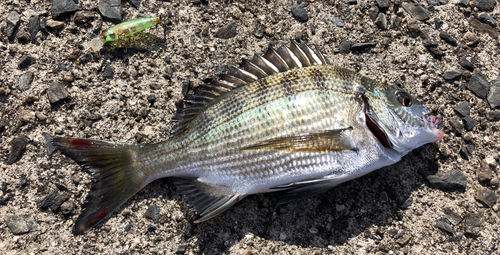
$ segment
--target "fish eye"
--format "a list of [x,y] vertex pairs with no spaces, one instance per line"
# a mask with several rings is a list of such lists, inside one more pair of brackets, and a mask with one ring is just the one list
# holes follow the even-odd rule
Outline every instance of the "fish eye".
[[397,92],[396,93],[396,98],[401,105],[406,107],[410,107],[413,103],[413,101],[409,94],[405,92],[399,92],[401,91]]

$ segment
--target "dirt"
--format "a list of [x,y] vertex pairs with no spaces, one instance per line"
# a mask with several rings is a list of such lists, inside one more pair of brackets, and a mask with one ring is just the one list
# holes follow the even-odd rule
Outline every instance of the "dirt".
[[[6,124],[0,135],[0,250],[8,254],[174,254],[226,254],[492,254],[499,254],[500,226],[498,197],[500,123],[485,117],[493,110],[487,102],[466,88],[472,76],[482,71],[489,83],[498,78],[500,71],[498,29],[478,22],[480,13],[474,0],[466,8],[453,1],[434,7],[426,1],[415,1],[428,11],[430,19],[423,21],[413,20],[398,1],[391,1],[387,10],[388,29],[379,29],[374,21],[379,11],[376,1],[359,1],[351,5],[346,1],[310,1],[305,8],[309,17],[308,22],[300,22],[292,17],[291,7],[301,3],[294,1],[187,1],[165,1],[143,0],[138,8],[122,0],[123,20],[165,14],[166,21],[124,42],[108,44],[98,53],[89,48],[90,40],[114,24],[103,20],[99,13],[97,1],[78,1],[89,18],[84,22],[77,20],[74,13],[61,16],[62,28],[39,30],[33,43],[29,30],[30,18],[39,13],[41,22],[51,20],[51,1],[30,1],[9,0],[0,2],[0,102],[1,106],[0,119]],[[82,235],[74,236],[70,230],[80,212],[90,185],[90,176],[71,160],[57,153],[49,157],[44,146],[43,131],[54,135],[133,143],[153,143],[167,140],[173,125],[170,121],[182,99],[182,84],[188,81],[194,88],[205,79],[217,77],[216,67],[239,63],[241,58],[251,58],[255,52],[263,54],[269,45],[288,44],[291,39],[301,39],[311,46],[317,46],[333,64],[354,70],[374,79],[399,84],[421,102],[443,117],[442,129],[446,135],[443,141],[417,148],[400,162],[339,186],[323,194],[276,208],[272,205],[283,193],[249,196],[222,214],[204,223],[192,224],[192,212],[169,178],[155,181],[125,203],[105,222]],[[432,187],[422,172],[459,170],[467,179],[465,190],[445,191]],[[468,101],[472,107],[469,115],[479,123],[470,130],[457,130],[450,121],[459,117],[454,109],[460,101]],[[376,46],[347,54],[339,54],[339,44],[345,40],[356,42],[377,42]],[[70,197],[54,210],[41,207],[42,202],[54,189]],[[22,136],[28,142],[20,160],[8,165],[13,140]],[[18,11],[21,20],[13,38],[7,38],[8,18],[10,11]],[[476,190],[482,186],[492,191],[495,201],[487,205],[475,199]],[[67,96],[54,103],[49,100],[50,88],[56,83],[67,91]],[[236,35],[228,39],[215,38],[217,31],[232,22],[236,28]],[[28,71],[35,74],[30,89],[21,91],[18,84],[20,77]],[[6,222],[18,218],[28,232],[14,235]],[[156,223],[144,215],[151,204],[159,207],[160,217]],[[464,73],[454,81],[444,80],[443,73],[460,68]],[[465,56],[476,66],[473,71],[462,68],[458,61]],[[456,46],[446,43],[438,34],[445,31],[458,41]],[[22,69],[17,65],[23,56],[33,57],[33,63]],[[500,2],[488,15],[500,22]],[[452,229],[451,233],[438,228],[437,220],[444,220]],[[464,146],[472,146],[467,159],[459,153]],[[343,19],[343,28],[332,24],[333,17]],[[152,105],[147,98],[154,94],[156,100]],[[456,215],[455,220],[450,220],[450,210]],[[400,22],[390,22],[395,16]]]

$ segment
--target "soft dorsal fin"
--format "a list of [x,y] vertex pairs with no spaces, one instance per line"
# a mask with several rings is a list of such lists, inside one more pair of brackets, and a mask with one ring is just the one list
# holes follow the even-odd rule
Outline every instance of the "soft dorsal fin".
[[184,100],[189,106],[181,110],[173,119],[178,125],[171,131],[171,136],[175,136],[187,130],[188,123],[198,115],[205,108],[206,104],[224,94],[236,88],[276,74],[299,68],[317,65],[327,65],[329,62],[318,49],[314,50],[309,47],[303,42],[298,43],[292,40],[289,47],[283,44],[275,51],[271,46],[263,56],[257,54],[250,60],[243,59],[242,63],[240,67],[230,66],[230,72],[211,82],[209,84],[201,85],[195,93]]

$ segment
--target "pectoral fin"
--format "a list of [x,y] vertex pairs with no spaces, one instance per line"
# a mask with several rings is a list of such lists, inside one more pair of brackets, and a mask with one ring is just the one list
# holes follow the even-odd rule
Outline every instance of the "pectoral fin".
[[290,152],[335,152],[349,150],[357,150],[351,143],[349,134],[353,127],[345,128],[344,129],[328,130],[311,133],[305,133],[282,137],[279,137],[263,141],[243,148],[240,150],[278,150]]

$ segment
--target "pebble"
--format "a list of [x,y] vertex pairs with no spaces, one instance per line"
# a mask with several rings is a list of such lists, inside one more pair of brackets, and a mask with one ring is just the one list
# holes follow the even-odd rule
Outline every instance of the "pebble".
[[496,202],[498,197],[495,192],[485,187],[479,186],[478,187],[477,185],[476,190],[474,197],[477,201],[479,201],[483,203],[489,207],[492,207]]
[[486,115],[487,120],[492,121],[490,122],[495,122],[500,120],[500,111],[496,110],[492,111],[489,111]]
[[445,41],[447,43],[453,46],[457,46],[458,44],[457,40],[451,36],[451,35],[444,31],[441,31],[439,35],[441,39]]
[[53,201],[52,206],[51,204],[50,208],[52,211],[57,211],[63,203],[69,199],[69,195],[65,193],[62,194],[56,197]]
[[467,0],[459,0],[457,4],[458,5],[464,7],[468,7],[469,5],[469,1]]
[[301,22],[307,22],[308,20],[308,16],[307,11],[303,8],[307,5],[304,3],[297,5],[291,7],[292,16],[298,21]]
[[415,19],[420,21],[424,21],[429,19],[430,18],[429,11],[422,7],[423,6],[412,4],[414,3],[412,3],[405,2],[401,4],[402,8]]
[[193,220],[190,220],[187,225],[185,229],[184,230],[184,235],[186,239],[190,238],[194,233],[195,228],[196,230],[197,224],[195,224]]
[[369,48],[375,47],[378,44],[375,42],[369,42],[367,43],[356,43],[351,46],[351,50],[354,51],[358,51],[363,50]]
[[19,60],[18,64],[18,68],[22,70],[28,67],[36,62],[36,60],[30,56],[26,55],[25,55]]
[[490,88],[490,84],[487,79],[487,77],[481,72],[479,72],[473,76],[472,77],[469,82],[467,86],[467,89],[471,90],[474,94],[480,98],[485,99],[487,98]]
[[215,37],[222,39],[229,39],[235,36],[236,36],[237,32],[236,30],[236,26],[234,22],[231,22],[226,26],[219,29],[216,33]]
[[500,106],[500,75],[497,79],[492,82],[491,86],[487,99],[489,103],[491,108],[496,108]]
[[384,10],[389,8],[390,1],[388,0],[376,0],[376,4],[377,3],[379,9]]
[[458,120],[455,116],[454,118],[450,119],[450,123],[453,128],[458,132],[456,133],[460,133],[462,132],[464,127],[463,126],[459,119]]
[[440,171],[433,175],[428,175],[426,178],[430,183],[432,187],[445,191],[459,191],[463,192],[466,190],[467,180],[464,174],[459,171],[455,170],[450,170],[452,171],[444,172]]
[[379,13],[379,14],[375,22],[375,25],[381,29],[385,30],[386,28],[387,30],[387,19],[385,14],[383,13]]
[[131,225],[129,224],[128,224],[124,227],[124,231],[127,232],[131,229]]
[[177,248],[176,253],[177,255],[181,255],[185,254],[185,253],[187,249],[187,244],[182,244]]
[[11,11],[8,16],[7,19],[6,35],[10,40],[14,39],[15,32],[19,26],[20,16],[16,11]]
[[482,222],[481,224],[481,217],[482,217],[480,213],[469,213],[465,218],[464,226],[465,228],[465,232],[470,234],[479,235]]
[[409,242],[412,237],[410,234],[404,234],[404,235],[396,240],[396,243],[401,246],[405,246]]
[[82,8],[80,4],[75,3],[75,1],[71,0],[52,0],[52,5],[51,12],[52,18],[57,18],[62,15],[76,11],[82,10]]
[[98,10],[99,8],[99,11],[103,17],[103,19],[114,23],[121,23],[122,21],[122,17],[121,0],[100,0]]
[[21,122],[25,123],[29,123],[34,122],[35,118],[35,113],[31,111],[27,110],[22,110],[20,113],[20,118]]
[[75,204],[71,201],[69,200],[67,200],[61,204],[59,208],[61,212],[65,215],[72,214],[75,207]]
[[479,11],[484,11],[488,12],[493,11],[495,4],[495,0],[476,0],[476,6]]
[[317,228],[313,227],[309,229],[309,232],[312,234],[318,234],[319,230]]
[[48,98],[51,104],[55,104],[60,102],[69,98],[69,94],[63,84],[59,82],[56,82],[52,85],[51,85],[47,91]]
[[469,24],[476,30],[482,33],[487,33],[491,38],[495,39],[498,37],[498,33],[495,28],[487,24],[483,23],[477,19],[473,17],[472,16],[469,20]]
[[487,165],[491,167],[495,167],[497,166],[497,162],[496,162],[495,158],[494,158],[491,156],[487,156],[484,160]]
[[347,0],[347,4],[352,5],[356,5],[357,4],[357,0]]
[[495,19],[489,15],[485,13],[481,13],[479,17],[480,21],[481,21],[493,27],[496,27],[497,25],[497,23]]
[[16,138],[12,140],[9,155],[7,162],[10,165],[16,162],[21,159],[27,146],[28,142],[25,137],[21,136]]
[[112,79],[114,76],[114,69],[110,66],[108,66],[110,65],[106,66],[103,72],[102,77],[103,77],[107,79]]
[[334,16],[331,20],[333,24],[334,25],[338,27],[343,27],[344,25],[344,23],[342,19],[335,17]]
[[20,77],[19,81],[18,86],[21,91],[25,91],[29,89],[30,89],[34,76],[33,72],[27,71]]
[[444,214],[445,214],[447,221],[454,225],[458,225],[462,220],[461,216],[459,215],[454,211],[450,208],[447,207],[443,209]]
[[52,206],[53,203],[55,198],[58,196],[58,192],[57,190],[53,190],[51,193],[44,198],[42,200],[40,203],[40,207],[43,211],[44,210]]
[[156,101],[156,96],[153,94],[151,94],[147,96],[147,100],[152,106]]
[[419,34],[421,31],[420,27],[417,20],[413,19],[414,18],[409,18],[407,22],[407,27],[409,31],[415,34]]
[[445,219],[440,219],[438,220],[437,221],[437,225],[436,223],[437,228],[438,228],[449,234],[453,236],[454,235],[454,231],[452,226],[445,221]]
[[450,81],[461,77],[462,73],[463,72],[459,69],[454,69],[452,70],[446,71],[443,75],[444,79]]
[[157,223],[160,216],[159,210],[158,209],[156,205],[151,205],[147,210],[144,216],[149,219],[152,219],[154,223]]
[[8,125],[7,124],[6,120],[0,119],[0,133],[1,133],[6,129],[4,128]]
[[343,40],[339,45],[339,52],[343,54],[348,54],[350,52],[351,44],[352,44],[351,42],[347,40]]
[[74,22],[80,24],[82,24],[87,23],[97,17],[90,12],[84,11],[79,11],[77,12],[76,12],[73,18]]
[[457,106],[453,109],[462,117],[468,116],[470,113],[471,108],[471,104],[469,102],[465,101],[462,101],[457,104]]
[[470,71],[473,71],[475,67],[473,63],[471,62],[470,62],[465,56],[461,58],[458,62],[462,67]]
[[156,231],[157,227],[151,224],[149,224],[147,228],[148,233],[149,232],[153,232]]
[[134,7],[138,9],[140,8],[140,4],[142,0],[129,0],[129,1]]
[[30,217],[30,215],[9,215],[4,217],[4,220],[7,226],[14,235],[18,235],[23,234],[30,232],[30,227],[28,226],[33,224],[32,222],[28,222]]
[[63,28],[64,26],[64,22],[60,21],[52,20],[54,19],[50,19],[46,21],[46,23],[47,27],[48,27],[54,30],[58,30]]
[[34,44],[36,41],[36,36],[38,32],[40,29],[40,16],[38,15],[34,15],[29,21],[29,26],[28,24],[30,34],[31,36],[31,40]]
[[478,121],[477,121],[473,118],[469,116],[465,116],[467,117],[463,118],[463,121],[465,129],[469,131],[473,129],[478,123]]
[[488,167],[482,167],[478,174],[478,181],[481,183],[486,183],[490,182],[493,177],[493,173],[491,169]]

